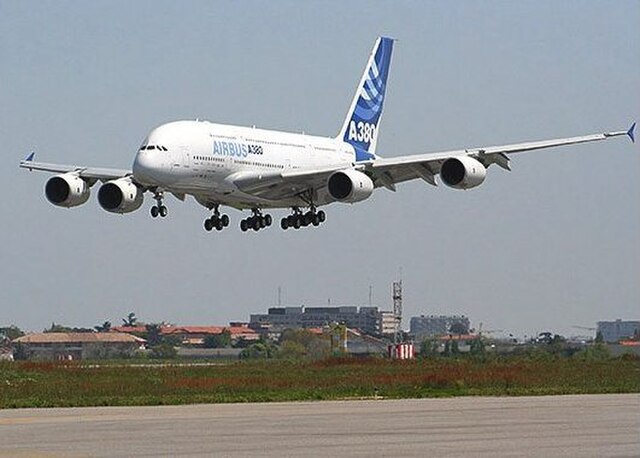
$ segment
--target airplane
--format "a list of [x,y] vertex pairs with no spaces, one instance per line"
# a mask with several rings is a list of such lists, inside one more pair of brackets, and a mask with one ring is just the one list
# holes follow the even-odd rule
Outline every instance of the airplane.
[[55,206],[72,208],[83,204],[90,198],[90,188],[100,180],[97,201],[105,211],[120,214],[130,213],[142,207],[144,192],[151,192],[156,203],[150,209],[152,218],[168,216],[164,196],[170,194],[182,201],[189,195],[212,213],[204,221],[205,231],[221,230],[229,225],[229,216],[221,212],[221,206],[251,211],[251,216],[241,220],[239,229],[257,231],[271,225],[273,220],[267,209],[290,209],[291,213],[280,220],[281,229],[317,226],[325,221],[326,213],[318,208],[335,202],[354,203],[368,199],[377,187],[395,191],[397,184],[416,179],[437,187],[437,178],[450,188],[466,190],[482,185],[491,164],[510,171],[510,155],[553,147],[606,140],[625,135],[635,142],[635,123],[627,130],[548,140],[383,158],[375,153],[394,43],[392,38],[378,36],[339,134],[333,138],[219,124],[197,120],[176,121],[161,125],[150,132],[138,149],[131,169],[114,169],[35,162],[33,153],[20,163],[20,168],[57,173],[45,183],[45,197]]

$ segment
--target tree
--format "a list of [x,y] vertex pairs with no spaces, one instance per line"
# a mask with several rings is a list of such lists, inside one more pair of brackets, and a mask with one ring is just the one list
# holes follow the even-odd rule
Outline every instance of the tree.
[[470,346],[470,353],[475,355],[482,354],[485,352],[485,348],[484,343],[481,338],[476,338],[471,341]]
[[280,347],[278,354],[279,357],[286,359],[298,359],[302,358],[306,356],[306,351],[305,346],[300,343],[294,341],[288,340],[283,343]]
[[154,359],[171,359],[176,358],[177,354],[177,350],[173,346],[169,344],[162,343],[153,347],[151,351],[150,357]]
[[252,341],[242,337],[238,338],[232,346],[235,348],[246,348],[252,344]]
[[[330,354],[332,345],[330,339],[326,336],[322,335],[318,335],[306,329],[285,329],[281,335],[279,341],[281,347],[288,342],[291,342],[304,347],[304,352],[298,354],[299,357],[307,357],[313,359],[320,359],[326,357]],[[289,346],[288,351],[291,357],[294,346]],[[337,331],[342,335],[344,329]],[[301,348],[296,346],[295,348]]]
[[110,321],[105,321],[102,325],[98,325],[93,328],[98,332],[109,332],[112,326],[112,325]]
[[588,361],[601,361],[610,359],[612,356],[611,352],[607,346],[601,342],[599,343],[594,343],[594,345],[590,345],[577,352],[572,355],[572,357],[583,360]]
[[241,351],[240,356],[241,359],[266,359],[273,358],[277,351],[277,347],[271,342],[262,338],[259,341],[249,346]]
[[147,344],[152,347],[153,346],[159,345],[164,342],[162,342],[161,324],[149,324],[144,328],[146,328],[145,339],[147,340]]
[[52,322],[51,327],[43,330],[44,333],[90,333],[94,332],[94,329],[90,328],[75,327],[71,327],[59,324]]
[[231,346],[231,334],[228,329],[224,329],[220,334],[209,335],[204,338],[204,348],[226,348]]
[[448,357],[451,353],[451,340],[449,339],[445,342],[443,354]]
[[123,323],[124,326],[129,327],[134,327],[137,325],[137,321],[138,321],[134,312],[130,312],[126,317],[122,319]]
[[17,338],[21,337],[25,335],[25,333],[15,325],[12,325],[7,327],[0,327],[0,341],[2,340],[2,336],[11,341]]
[[420,355],[425,358],[438,356],[438,348],[439,344],[436,339],[431,339],[427,338],[422,341],[420,349]]

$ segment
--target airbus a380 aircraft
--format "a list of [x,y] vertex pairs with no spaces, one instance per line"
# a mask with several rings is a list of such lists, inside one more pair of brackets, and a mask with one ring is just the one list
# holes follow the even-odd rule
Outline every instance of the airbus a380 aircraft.
[[629,130],[534,142],[386,158],[376,155],[376,146],[393,46],[393,39],[380,37],[376,41],[341,130],[337,137],[329,138],[218,124],[202,121],[178,121],[162,125],[151,132],[139,147],[131,170],[109,169],[34,162],[34,153],[20,163],[20,167],[57,173],[45,184],[45,195],[52,204],[67,208],[81,205],[88,200],[91,187],[98,181],[103,182],[98,191],[98,202],[105,211],[122,214],[135,211],[142,205],[144,192],[152,192],[156,203],[150,210],[153,217],[168,215],[163,196],[168,192],[183,201],[188,194],[213,213],[203,222],[206,231],[221,230],[229,224],[229,217],[220,211],[221,205],[251,211],[252,215],[240,222],[241,231],[258,230],[271,225],[273,218],[263,210],[288,207],[292,213],[281,220],[282,229],[312,225],[317,226],[325,220],[325,213],[319,207],[335,202],[353,203],[368,199],[376,188],[384,187],[394,192],[398,183],[419,178],[435,187],[438,174],[443,184],[456,189],[468,189],[478,186],[485,180],[487,168],[493,164],[510,171],[509,154],[559,146],[598,141],[624,135],[634,141],[635,122]]

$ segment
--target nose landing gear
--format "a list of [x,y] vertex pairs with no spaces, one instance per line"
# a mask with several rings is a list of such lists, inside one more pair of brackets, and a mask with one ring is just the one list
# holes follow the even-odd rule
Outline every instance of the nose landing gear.
[[168,212],[167,207],[163,205],[163,192],[156,192],[154,195],[154,199],[156,200],[157,204],[151,207],[150,213],[153,218],[155,218],[159,216],[163,218],[167,216]]

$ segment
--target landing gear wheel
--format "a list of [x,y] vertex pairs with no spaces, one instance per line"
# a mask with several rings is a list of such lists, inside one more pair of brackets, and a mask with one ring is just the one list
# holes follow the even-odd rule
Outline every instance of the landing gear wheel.
[[246,232],[249,228],[248,220],[244,219],[240,221],[240,227],[242,232]]
[[152,206],[150,212],[151,216],[154,218],[156,218],[158,216],[159,212],[158,207],[156,206]]
[[218,218],[214,225],[217,231],[221,231],[224,227],[224,226],[221,220],[219,219]]
[[162,218],[166,217],[168,213],[168,208],[163,205],[162,204],[159,208],[159,213]]
[[301,225],[301,219],[299,216],[294,218],[293,225],[294,229],[300,229]]
[[267,227],[272,225],[272,219],[271,215],[268,214],[264,216],[265,222]]
[[205,230],[209,232],[210,231],[213,229],[213,221],[212,223],[211,219],[205,219],[204,222],[204,226]]
[[313,214],[312,222],[313,226],[319,226],[320,222],[319,217],[316,213],[314,216]]
[[289,227],[288,218],[284,217],[281,220],[281,227],[283,230],[287,230]]
[[322,210],[321,210],[317,212],[317,216],[320,223],[323,223],[326,219],[326,215],[324,211]]
[[223,227],[227,227],[228,226],[230,221],[228,215],[225,214],[220,217],[220,221],[222,222]]

